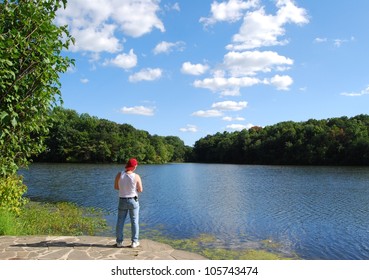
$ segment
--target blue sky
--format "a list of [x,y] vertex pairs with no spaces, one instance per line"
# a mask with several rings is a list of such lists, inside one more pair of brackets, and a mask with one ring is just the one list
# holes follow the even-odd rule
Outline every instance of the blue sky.
[[127,123],[137,128],[162,136],[177,135],[189,146],[208,134],[226,131],[230,132],[254,126],[267,126],[283,121],[303,121],[361,114],[369,114],[369,45],[369,0],[326,0],[322,1],[264,0],[190,1],[184,0],[69,0],[67,9],[59,12],[56,23],[67,24],[77,43],[64,53],[75,60],[77,64],[61,77],[64,107],[119,123]]

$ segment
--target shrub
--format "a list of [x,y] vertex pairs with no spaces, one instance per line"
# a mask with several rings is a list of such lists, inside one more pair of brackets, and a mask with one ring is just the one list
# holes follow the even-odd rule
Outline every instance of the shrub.
[[3,209],[16,214],[20,214],[21,207],[27,203],[27,199],[22,196],[26,192],[27,188],[23,183],[23,177],[16,175],[11,175],[7,177],[0,177],[0,210]]

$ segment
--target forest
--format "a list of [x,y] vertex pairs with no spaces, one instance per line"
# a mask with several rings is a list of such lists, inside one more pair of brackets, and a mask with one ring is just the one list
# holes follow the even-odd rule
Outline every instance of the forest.
[[309,165],[369,165],[369,115],[359,115],[351,118],[345,117],[317,120],[313,119],[303,122],[287,121],[264,127],[255,126],[248,130],[218,133],[204,137],[195,142],[194,147],[186,146],[182,140],[175,136],[166,136],[150,135],[147,131],[139,130],[128,124],[121,124],[91,116],[85,113],[79,114],[73,110],[56,107],[51,114],[52,123],[48,138],[45,140],[46,150],[32,160],[38,162],[122,163],[131,157],[136,157],[140,163],[156,163],[179,162],[254,164]]
[[182,162],[186,160],[186,156],[191,148],[185,146],[183,141],[179,138],[174,136],[169,136],[165,137],[156,135],[150,135],[147,131],[139,130],[128,124],[120,124],[107,120],[91,116],[87,113],[79,114],[73,110],[60,107],[55,107],[51,113],[51,126],[48,137],[45,141],[46,146],[46,150],[33,159],[34,162],[58,162],[101,163],[124,163],[129,157],[135,157],[141,163],[153,163]]
[[250,129],[232,133],[226,132],[209,135],[197,141],[193,148],[192,160],[197,162],[218,163],[261,164],[304,165],[369,165],[369,115],[359,115],[351,118],[345,117],[317,120],[311,119],[304,122],[292,122],[294,121],[281,122],[274,125],[263,127],[253,127]]

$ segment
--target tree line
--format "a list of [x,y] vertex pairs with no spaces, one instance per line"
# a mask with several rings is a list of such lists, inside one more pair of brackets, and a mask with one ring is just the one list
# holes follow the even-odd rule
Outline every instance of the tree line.
[[321,165],[369,165],[369,115],[358,115],[351,118],[346,117],[332,118],[321,120],[310,119],[304,122],[292,122],[294,121],[281,122],[274,125],[263,127],[254,127],[250,129],[231,133],[227,132],[219,133],[202,138],[195,143],[192,153],[192,160],[197,162],[218,163],[261,164]]
[[193,147],[186,146],[182,140],[175,136],[164,136],[152,135],[146,131],[136,129],[128,124],[120,124],[107,120],[97,118],[86,113],[80,114],[73,110],[60,107],[55,107],[51,113],[51,126],[48,137],[45,141],[46,149],[32,160],[40,162],[72,162],[101,163],[124,163],[129,157],[135,157],[142,163],[192,162],[211,163],[260,164],[316,165],[369,165],[369,115],[359,115],[351,118],[345,117],[317,120],[313,119],[303,122],[287,121],[264,127],[255,126],[250,129],[234,132],[219,132],[213,135],[209,135],[196,141]]
[[67,109],[60,107],[55,107],[51,113],[51,126],[48,137],[45,141],[46,149],[32,160],[38,162],[68,162],[91,163],[124,163],[131,157],[135,157],[141,163],[153,163],[182,162],[186,160],[188,152],[191,148],[186,146],[182,140],[175,136],[165,136],[152,135],[143,130],[139,130],[128,124],[120,124],[107,120],[97,118],[86,113],[78,114],[75,110]]

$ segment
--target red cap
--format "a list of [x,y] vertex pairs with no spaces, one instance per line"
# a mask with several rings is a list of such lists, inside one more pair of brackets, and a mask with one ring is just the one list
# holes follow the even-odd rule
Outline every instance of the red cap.
[[138,163],[136,159],[134,158],[130,158],[132,159],[129,159],[125,167],[126,170],[128,171],[132,171],[137,167]]

